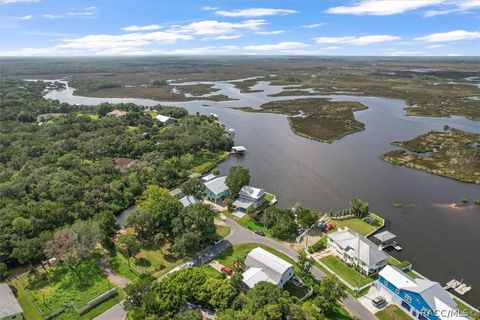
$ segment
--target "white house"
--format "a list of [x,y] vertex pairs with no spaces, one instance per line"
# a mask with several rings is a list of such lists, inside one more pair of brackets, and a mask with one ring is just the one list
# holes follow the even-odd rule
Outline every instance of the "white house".
[[177,119],[176,119],[172,117],[161,115],[160,114],[155,117],[157,121],[158,121],[164,125],[173,124],[177,122]]
[[264,203],[265,191],[262,189],[249,186],[243,186],[239,193],[239,198],[232,204],[236,209],[245,213],[250,207],[257,208]]
[[380,271],[378,280],[372,286],[384,294],[391,295],[386,299],[399,306],[402,310],[415,319],[426,320],[465,320],[469,319],[458,309],[457,305],[448,292],[437,282],[424,279],[414,279],[395,267],[388,265]]
[[283,288],[284,284],[294,276],[294,268],[290,263],[263,249],[258,247],[250,251],[246,258],[245,262],[246,270],[242,276],[244,284],[249,288],[253,288],[256,283],[263,281],[271,282],[279,288]]
[[383,267],[387,265],[388,260],[388,256],[383,252],[371,241],[359,234],[354,232],[347,228],[343,230],[339,230],[333,233],[327,235],[327,247],[332,250],[333,254],[348,264],[358,267],[364,274],[369,275],[378,273]]
[[15,296],[10,288],[7,283],[0,283],[0,319],[3,320],[24,319],[22,315],[23,311]]

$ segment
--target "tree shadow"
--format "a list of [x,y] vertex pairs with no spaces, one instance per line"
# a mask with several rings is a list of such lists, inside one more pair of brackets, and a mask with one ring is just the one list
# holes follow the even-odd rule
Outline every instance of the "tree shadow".
[[137,258],[134,263],[137,267],[138,266],[142,267],[147,268],[152,266],[152,263],[148,260],[144,258]]

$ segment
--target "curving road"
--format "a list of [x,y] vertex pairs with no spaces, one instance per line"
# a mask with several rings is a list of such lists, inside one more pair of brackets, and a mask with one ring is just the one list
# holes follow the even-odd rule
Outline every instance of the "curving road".
[[[231,245],[246,243],[256,243],[265,245],[273,248],[287,255],[296,261],[298,261],[298,253],[294,250],[277,241],[267,237],[263,237],[256,234],[252,231],[244,228],[231,219],[227,218],[224,221],[227,226],[231,228],[231,234],[225,238],[224,244],[222,245],[223,249]],[[379,320],[355,298],[352,295],[348,294],[347,298],[343,299],[342,302],[343,306],[353,315],[358,319],[365,320]],[[315,266],[312,266],[311,272],[315,279],[320,280],[326,275]]]

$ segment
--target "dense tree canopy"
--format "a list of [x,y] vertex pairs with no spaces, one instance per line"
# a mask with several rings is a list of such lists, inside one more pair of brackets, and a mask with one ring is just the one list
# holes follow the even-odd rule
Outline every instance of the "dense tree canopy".
[[226,179],[226,184],[230,190],[230,191],[233,197],[237,196],[242,187],[249,184],[250,180],[250,177],[249,170],[240,166],[232,166],[229,171],[229,173]]
[[[38,256],[32,253],[44,251],[35,249],[34,241],[23,241],[38,238],[43,231],[51,231],[80,219],[88,219],[101,214],[116,214],[133,203],[147,185],[152,184],[168,187],[176,185],[186,178],[205,155],[215,155],[230,149],[232,140],[225,135],[223,126],[206,116],[188,115],[185,109],[159,106],[152,109],[179,118],[179,125],[162,127],[142,107],[131,104],[103,104],[99,106],[75,106],[44,99],[41,94],[48,84],[40,82],[28,82],[4,77],[0,82],[0,200],[0,262],[29,261],[38,260]],[[136,163],[127,170],[118,166],[113,159],[118,157],[136,159]],[[127,116],[121,117],[102,116],[112,109],[128,110]],[[112,231],[108,225],[99,223],[105,237]],[[104,216],[103,222],[108,223],[112,216]],[[22,258],[21,253],[31,252]]]

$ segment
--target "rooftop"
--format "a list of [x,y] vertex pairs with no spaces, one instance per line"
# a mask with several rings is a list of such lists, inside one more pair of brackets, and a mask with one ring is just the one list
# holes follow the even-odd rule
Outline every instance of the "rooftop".
[[174,120],[176,119],[173,118],[168,116],[160,115],[160,114],[155,117],[158,121],[165,123],[163,122],[165,122],[171,119]]
[[119,110],[116,109],[112,111],[108,113],[107,112],[107,116],[111,116],[120,117],[124,116],[128,114],[128,112],[120,110]]
[[198,202],[198,200],[195,196],[191,196],[185,196],[178,200],[182,203],[183,207],[186,207],[190,205]]
[[346,228],[345,230],[339,230],[333,233],[327,235],[327,237],[331,239],[336,243],[348,254],[353,257],[357,257],[359,254],[359,259],[363,262],[370,266],[382,261],[388,259],[388,257],[385,253],[378,249],[376,245],[365,237]]
[[267,251],[259,247],[252,250],[247,256],[245,261],[245,265],[249,268],[261,268],[271,281],[273,283],[278,284],[283,274],[289,269],[294,267],[290,263]]
[[242,194],[243,196],[247,196],[256,199],[258,199],[265,193],[263,189],[253,187],[249,186],[245,186],[241,188],[241,189],[239,194],[241,198]]
[[228,188],[225,183],[226,179],[226,176],[222,176],[211,180],[204,183],[205,187],[209,189],[213,194],[218,195],[228,190]]
[[388,231],[384,231],[379,233],[375,235],[374,234],[374,239],[375,238],[381,242],[381,243],[385,243],[392,240],[396,238],[396,235]]
[[261,268],[253,267],[245,271],[242,275],[243,281],[249,288],[253,288],[254,287],[256,283],[263,281],[273,282],[268,276]]
[[207,175],[203,177],[202,176],[202,180],[207,181],[213,180],[216,176],[213,174],[209,174]]
[[0,319],[22,313],[23,311],[21,307],[13,293],[7,283],[1,283],[0,286]]
[[[422,279],[413,279],[397,268],[389,265],[388,265],[382,269],[379,274],[381,276],[392,284],[397,288],[413,292],[420,294],[427,304],[434,310],[447,310],[456,309],[456,304],[448,292],[444,290],[438,282]],[[461,317],[454,318],[450,317],[439,318],[443,319],[466,319]]]

